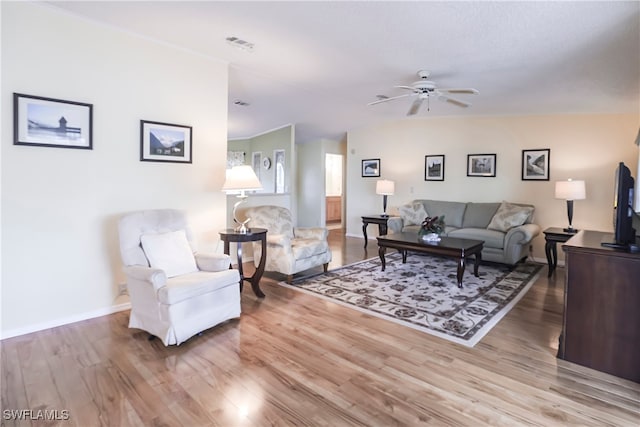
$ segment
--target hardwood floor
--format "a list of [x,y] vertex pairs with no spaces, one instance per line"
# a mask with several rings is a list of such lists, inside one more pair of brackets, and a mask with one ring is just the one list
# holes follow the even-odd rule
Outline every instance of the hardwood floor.
[[[186,426],[236,426],[297,425],[330,426],[461,425],[479,426],[552,425],[637,426],[640,421],[640,385],[555,358],[562,313],[563,269],[558,269],[555,276],[547,280],[545,268],[532,289],[475,348],[468,348],[275,284],[284,277],[269,273],[260,284],[267,297],[260,301],[246,285],[242,297],[243,317],[211,329],[179,346],[164,347],[159,339],[149,341],[145,332],[127,329],[128,311],[1,341],[1,387],[2,425],[129,426],[145,425]],[[330,268],[378,255],[374,239],[364,251],[361,239],[341,237],[340,230],[332,230],[330,239],[334,257]],[[69,419],[51,423],[11,420],[9,410],[31,409],[35,418],[39,410],[68,411]]]

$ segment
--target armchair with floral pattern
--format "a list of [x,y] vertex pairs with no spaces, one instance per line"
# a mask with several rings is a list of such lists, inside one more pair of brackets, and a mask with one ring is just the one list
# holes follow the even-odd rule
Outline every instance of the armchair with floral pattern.
[[[245,213],[250,220],[250,226],[268,229],[267,240],[267,257],[265,271],[275,271],[287,275],[287,282],[291,283],[294,274],[321,265],[326,273],[332,255],[327,241],[328,229],[321,227],[311,227],[305,228],[293,226],[291,213],[288,209],[277,206],[260,206],[248,208]],[[254,260],[256,267],[260,260],[260,242],[254,242]]]

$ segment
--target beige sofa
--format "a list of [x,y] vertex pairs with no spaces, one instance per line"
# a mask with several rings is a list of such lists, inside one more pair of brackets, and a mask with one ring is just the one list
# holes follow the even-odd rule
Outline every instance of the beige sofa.
[[484,241],[482,260],[514,265],[528,256],[531,242],[540,232],[540,226],[533,223],[534,206],[524,204],[498,203],[472,203],[430,200],[415,200],[397,209],[398,217],[391,217],[388,222],[388,229],[390,233],[397,232],[418,232],[420,228],[421,216],[443,216],[446,225],[444,235],[452,237],[475,239]]

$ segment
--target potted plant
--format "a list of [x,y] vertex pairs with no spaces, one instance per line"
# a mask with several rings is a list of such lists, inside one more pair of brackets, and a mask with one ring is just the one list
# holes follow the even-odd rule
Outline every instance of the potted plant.
[[440,241],[440,235],[444,232],[445,228],[444,215],[441,216],[428,217],[422,222],[420,227],[419,234],[423,240],[432,241]]

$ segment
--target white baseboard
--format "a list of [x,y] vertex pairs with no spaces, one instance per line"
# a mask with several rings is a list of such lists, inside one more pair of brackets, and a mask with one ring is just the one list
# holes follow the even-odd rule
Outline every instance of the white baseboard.
[[355,234],[349,233],[345,233],[345,236],[349,237],[353,237],[357,238],[364,239],[364,236],[361,234]]
[[64,318],[32,325],[26,327],[18,328],[1,333],[0,340],[28,334],[39,331],[65,325],[94,318],[103,316],[130,309],[132,305],[128,302],[109,307]]

